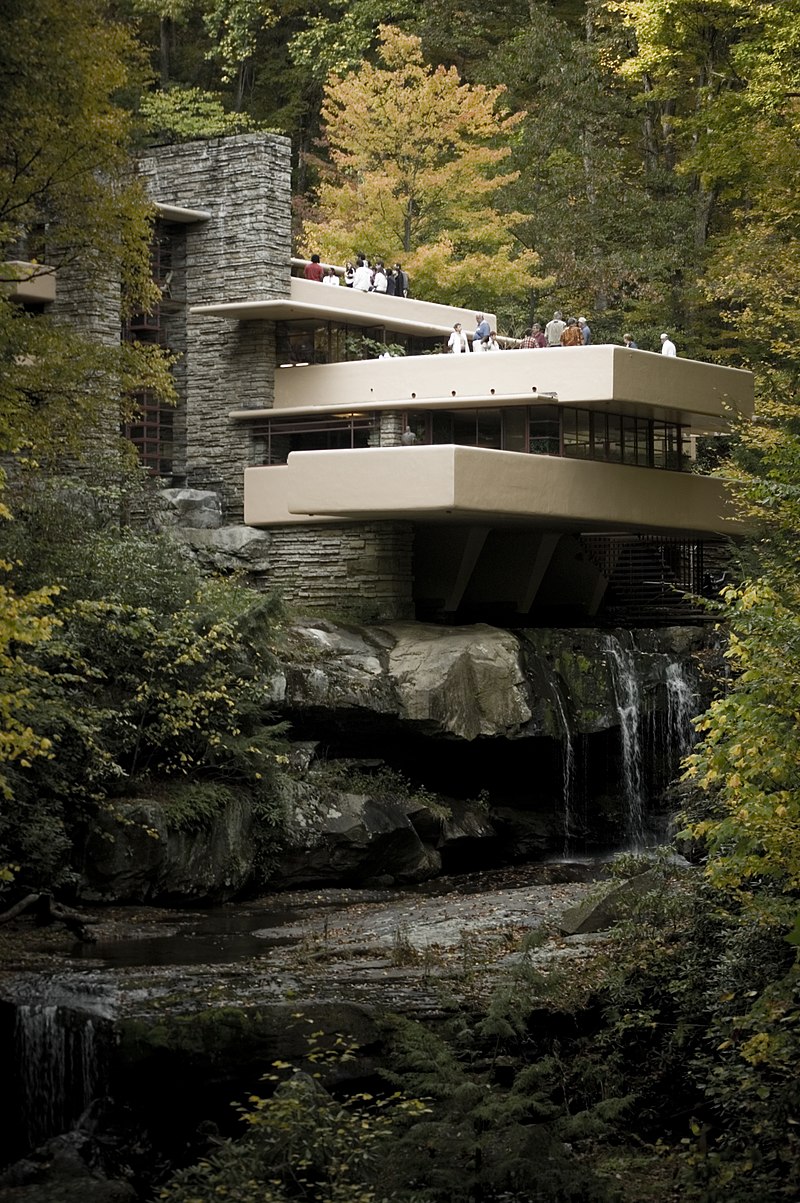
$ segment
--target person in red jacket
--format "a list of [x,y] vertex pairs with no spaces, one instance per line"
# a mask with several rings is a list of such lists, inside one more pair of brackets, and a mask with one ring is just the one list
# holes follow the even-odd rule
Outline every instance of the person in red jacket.
[[319,254],[312,254],[310,262],[306,263],[304,270],[304,278],[322,283],[324,276],[324,271],[320,262],[320,258]]

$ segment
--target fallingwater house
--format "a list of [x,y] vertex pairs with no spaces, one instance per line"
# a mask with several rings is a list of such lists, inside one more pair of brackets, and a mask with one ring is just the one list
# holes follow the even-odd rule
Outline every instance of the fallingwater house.
[[[290,247],[290,145],[284,137],[254,134],[151,150],[139,162],[157,209],[152,270],[164,293],[159,308],[132,321],[129,335],[162,343],[181,355],[176,371],[180,402],[176,410],[141,401],[141,420],[127,430],[176,511],[190,541],[249,548],[252,576],[302,610],[328,610],[360,620],[410,618],[556,625],[684,621],[693,613],[684,595],[702,593],[717,570],[726,539],[739,529],[722,482],[692,471],[696,436],[727,431],[731,416],[752,412],[753,384],[749,372],[610,345],[469,355],[437,355],[457,320],[470,332],[476,311],[306,281]],[[106,339],[119,338],[112,308],[91,303],[61,273],[18,284],[19,301],[47,305]],[[365,359],[364,339],[403,347],[401,357]],[[406,426],[417,436],[412,446],[400,444]],[[208,530],[196,530],[203,509]]]

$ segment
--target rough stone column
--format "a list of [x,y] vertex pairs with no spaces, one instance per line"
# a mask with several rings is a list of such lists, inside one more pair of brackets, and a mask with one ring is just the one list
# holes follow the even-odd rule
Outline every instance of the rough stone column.
[[[48,312],[56,322],[68,326],[82,337],[100,345],[112,348],[118,347],[120,342],[121,285],[117,279],[99,280],[86,271],[79,261],[68,261],[57,270],[55,301],[48,308]],[[72,465],[78,472],[92,454],[112,453],[119,446],[120,424],[120,406],[117,382],[109,379],[109,397],[97,414],[97,421],[86,433],[84,454],[80,463]]]
[[369,445],[382,447],[397,446],[401,444],[401,436],[403,428],[402,415],[397,411],[385,411],[378,414],[377,428],[371,432]]
[[184,370],[186,417],[186,473],[189,486],[219,490],[226,522],[242,520],[244,467],[254,461],[250,429],[228,418],[231,408],[272,407],[275,369],[274,323],[262,321],[241,322],[190,315],[193,305],[273,299],[290,295],[290,141],[277,135],[250,134],[156,149],[140,159],[140,170],[153,201],[212,213],[209,220],[186,224],[185,296],[186,302],[186,358]]

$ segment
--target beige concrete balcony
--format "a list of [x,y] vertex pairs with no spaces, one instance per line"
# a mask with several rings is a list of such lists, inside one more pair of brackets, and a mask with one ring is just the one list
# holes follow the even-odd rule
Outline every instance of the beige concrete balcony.
[[12,300],[22,304],[41,304],[52,303],[56,297],[56,273],[55,268],[41,264],[23,261],[8,261],[0,266],[0,288],[7,293]]
[[477,523],[494,527],[524,527],[560,531],[628,531],[697,537],[743,533],[723,481],[691,474],[622,465],[449,445],[292,452],[286,465],[248,468],[245,473],[245,522],[256,527],[325,521],[401,520],[416,523]]
[[[342,286],[329,287],[317,282],[291,277],[289,298],[193,306],[190,311],[193,315],[226,318],[233,320],[271,320],[278,321],[315,320],[423,336],[448,335],[457,321],[469,332],[475,329],[475,311],[408,298],[362,292]],[[495,328],[495,314],[486,314],[486,320]]]
[[[532,404],[542,394],[562,405],[590,407],[654,418],[690,427],[693,433],[714,433],[727,430],[732,416],[753,414],[753,375],[747,371],[611,345],[589,347],[507,351],[493,354],[433,355],[319,365],[300,365],[276,371],[274,417],[290,411],[293,415],[361,410],[459,408]],[[264,410],[233,410],[232,418],[264,417]],[[398,306],[415,303],[397,298]]]

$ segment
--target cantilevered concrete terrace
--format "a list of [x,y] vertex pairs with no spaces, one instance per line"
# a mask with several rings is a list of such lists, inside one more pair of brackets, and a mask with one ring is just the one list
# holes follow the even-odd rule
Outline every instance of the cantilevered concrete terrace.
[[[294,415],[359,410],[466,408],[476,406],[531,405],[538,396],[563,406],[578,406],[641,414],[691,427],[692,433],[716,433],[728,429],[731,418],[753,414],[753,379],[750,372],[611,345],[589,347],[506,351],[499,354],[420,356],[285,368],[276,373],[273,416],[290,411]],[[262,410],[233,410],[231,417],[244,420],[264,415]]]
[[[211,304],[192,307],[194,315],[240,320],[291,321],[314,320],[421,335],[448,335],[456,322],[461,322],[465,330],[471,333],[475,326],[475,310],[376,293],[368,293],[345,287],[329,288],[318,282],[291,277],[289,297],[259,301]],[[494,329],[496,319],[494,314],[486,314],[486,319]]]
[[[294,363],[276,369],[273,393],[256,406],[231,406],[230,419],[250,427],[264,464],[245,471],[245,522],[262,527],[404,523],[413,529],[413,595],[419,613],[484,614],[498,607],[521,614],[590,616],[633,592],[672,613],[675,597],[698,593],[719,539],[743,532],[724,482],[684,470],[693,435],[725,432],[735,418],[753,413],[753,381],[749,372],[610,345],[503,352],[498,354],[420,355],[350,362]],[[282,300],[196,307],[192,313],[226,319],[338,324],[441,339],[460,321],[467,332],[473,328],[474,312],[292,279],[290,297]],[[395,445],[406,422],[417,436],[415,445]]]
[[[686,472],[654,469],[624,462],[601,462],[574,446],[569,458],[447,443],[443,445],[359,448],[291,453],[286,464],[247,470],[245,481],[245,518],[252,525],[279,525],[301,521],[399,519],[415,522],[476,522],[568,530],[648,531],[698,536],[736,533],[739,528],[721,481]],[[267,420],[279,431],[281,420],[318,415],[346,419],[376,411],[422,414],[433,411],[526,409],[527,421],[541,409],[639,415],[674,426],[682,434],[724,431],[733,417],[752,412],[753,380],[748,372],[612,346],[567,349],[512,351],[492,355],[428,356],[292,368],[277,372],[274,409],[236,410],[231,416],[242,421]],[[519,450],[539,450],[536,441],[522,440]]]
[[404,520],[416,523],[472,523],[569,531],[633,531],[697,537],[738,533],[741,529],[722,481],[693,474],[464,446],[442,445],[291,453],[286,465],[248,468],[245,475],[245,522],[252,526],[266,526],[325,520]]

